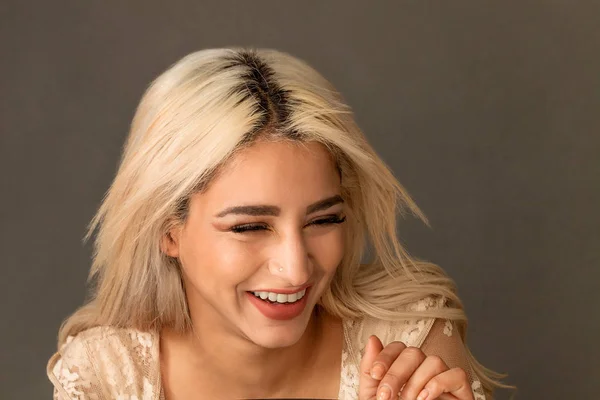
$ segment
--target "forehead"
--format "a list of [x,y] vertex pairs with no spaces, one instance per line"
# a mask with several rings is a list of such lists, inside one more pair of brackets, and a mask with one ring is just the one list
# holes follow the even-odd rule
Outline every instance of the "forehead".
[[325,146],[316,142],[303,143],[284,141],[268,141],[264,140],[255,143],[236,154],[221,170],[202,195],[207,203],[221,207],[232,205],[259,203],[271,204],[280,203],[298,204],[298,206],[304,206],[328,196],[340,194],[340,178],[333,158]]

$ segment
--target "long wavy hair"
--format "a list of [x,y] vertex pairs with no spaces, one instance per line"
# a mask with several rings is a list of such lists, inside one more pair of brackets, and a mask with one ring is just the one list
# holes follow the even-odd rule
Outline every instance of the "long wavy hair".
[[[89,228],[86,240],[96,232],[90,279],[95,283],[90,300],[63,323],[59,335],[59,347],[69,336],[94,326],[103,325],[160,331],[165,325],[182,332],[192,328],[178,260],[167,256],[161,250],[161,241],[171,228],[185,220],[190,196],[203,190],[235,154],[258,139],[289,140],[297,142],[319,141],[330,151],[342,176],[342,196],[348,206],[348,243],[345,255],[329,288],[322,297],[320,305],[333,315],[342,318],[372,317],[389,320],[435,317],[454,320],[462,337],[465,341],[467,320],[453,282],[437,265],[411,257],[396,237],[396,218],[410,212],[429,226],[427,219],[392,173],[367,142],[342,97],[328,81],[307,64],[285,53],[266,49],[227,48],[198,51],[183,58],[154,80],[143,96],[135,114],[117,174]],[[501,376],[485,368],[467,351],[470,363],[488,393],[501,384],[496,380]],[[411,311],[403,307],[427,296],[445,296],[447,307],[426,311]],[[366,247],[373,252],[370,262],[362,263]]]

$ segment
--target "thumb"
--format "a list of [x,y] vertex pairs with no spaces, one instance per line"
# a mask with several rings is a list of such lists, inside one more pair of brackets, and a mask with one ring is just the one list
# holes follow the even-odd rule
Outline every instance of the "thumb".
[[370,372],[373,363],[378,355],[383,349],[383,345],[377,336],[373,335],[369,337],[365,349],[364,354],[361,360],[359,369],[360,373],[359,384],[359,400],[374,398],[377,389],[379,385],[379,381],[371,377]]
[[370,369],[376,357],[382,350],[383,346],[379,338],[375,335],[371,335],[368,340],[365,349],[360,365],[360,371],[370,374]]

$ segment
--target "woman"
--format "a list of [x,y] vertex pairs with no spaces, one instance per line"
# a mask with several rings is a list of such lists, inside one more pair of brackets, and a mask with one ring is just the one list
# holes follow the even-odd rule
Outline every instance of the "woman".
[[[437,266],[411,258],[396,239],[396,210],[409,210],[424,221],[428,221],[367,142],[339,94],[321,75],[299,60],[278,51],[235,49],[205,50],[186,56],[155,80],[144,95],[136,113],[116,177],[87,233],[98,230],[91,276],[97,280],[92,300],[66,320],[59,333],[59,350],[47,364],[56,399],[336,398],[345,399],[395,399],[401,391],[402,399],[485,399],[498,384],[496,375],[479,364],[464,345],[466,319],[452,281]],[[366,246],[371,245],[374,255],[368,263],[360,263]]]

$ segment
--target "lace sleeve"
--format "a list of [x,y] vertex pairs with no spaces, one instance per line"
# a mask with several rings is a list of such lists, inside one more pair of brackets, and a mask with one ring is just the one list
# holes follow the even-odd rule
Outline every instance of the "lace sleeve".
[[144,332],[133,329],[118,328],[101,326],[92,328],[79,333],[74,337],[69,337],[66,342],[48,362],[47,374],[54,387],[54,400],[112,400],[116,399],[139,400],[159,400],[160,392],[159,339],[153,332]]
[[421,347],[422,351],[428,355],[437,355],[447,364],[449,368],[459,367],[463,369],[469,377],[475,400],[485,400],[485,395],[481,383],[469,364],[466,348],[462,340],[454,323],[448,320],[440,319],[436,319]]
[[54,387],[53,392],[53,400],[95,400],[101,398],[100,392],[102,390],[99,384],[86,348],[85,344],[76,340],[69,343],[51,358],[48,364],[47,371],[48,376]]

